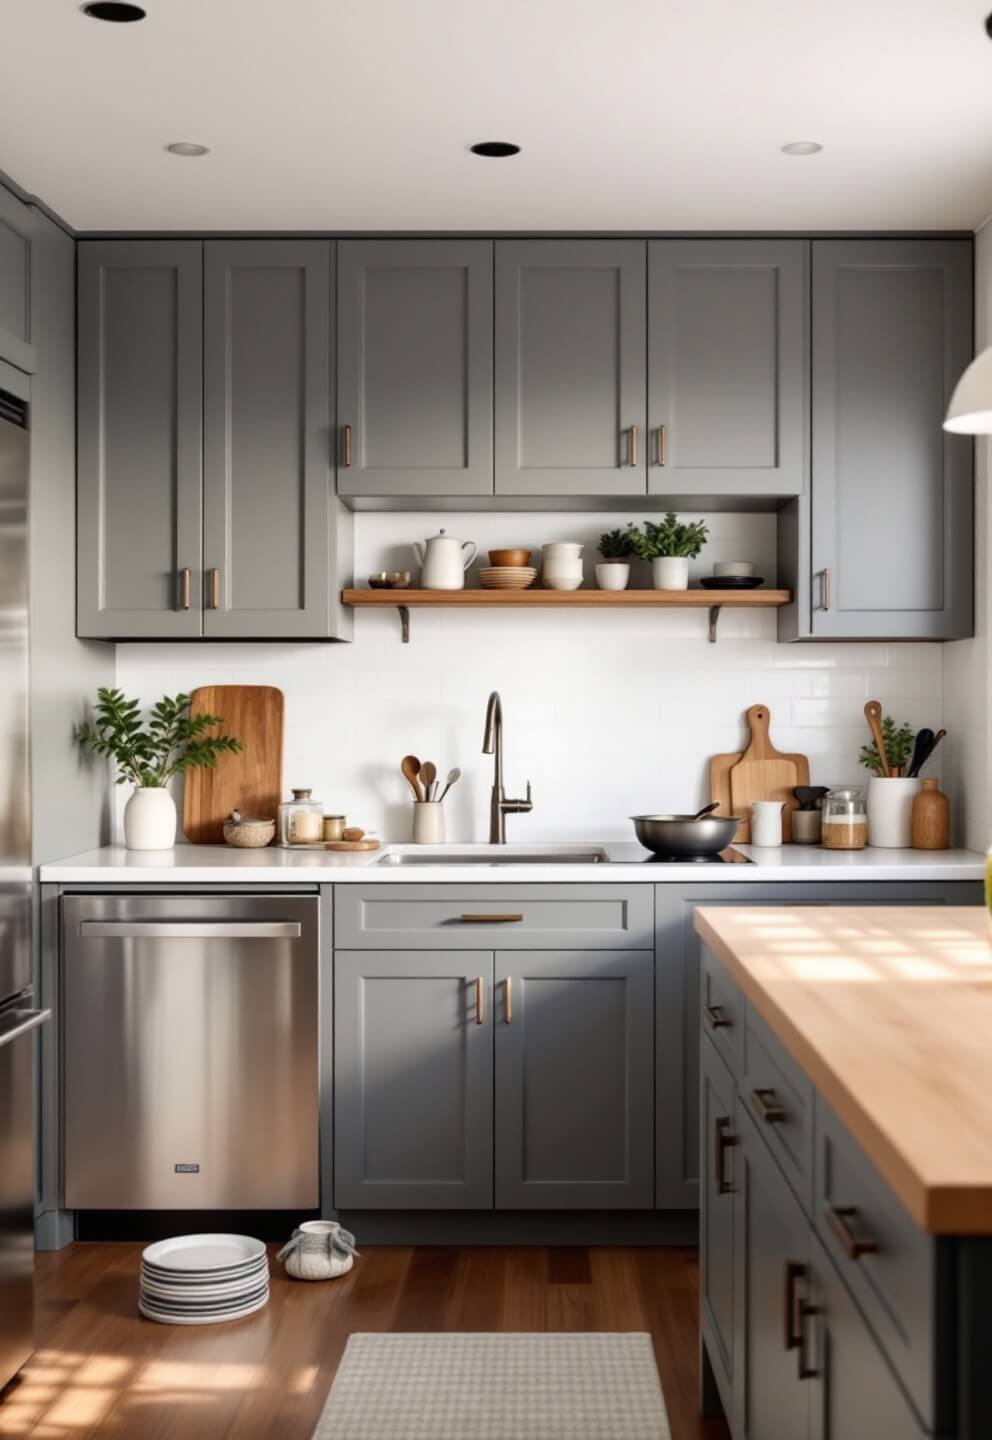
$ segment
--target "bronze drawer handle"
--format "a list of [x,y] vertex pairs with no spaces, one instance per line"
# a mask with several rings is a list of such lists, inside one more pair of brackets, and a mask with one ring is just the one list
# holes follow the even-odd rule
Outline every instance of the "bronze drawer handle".
[[509,1025],[512,1024],[512,977],[507,977],[504,982],[504,1016],[505,1024]]
[[805,1280],[808,1274],[808,1268],[805,1263],[789,1261],[785,1263],[784,1289],[784,1348],[789,1351],[802,1345],[802,1327],[799,1315],[798,1282]]
[[717,1195],[734,1193],[735,1187],[732,1181],[727,1180],[725,1174],[726,1151],[739,1144],[739,1138],[730,1132],[730,1119],[726,1117],[717,1117],[714,1124],[715,1138],[715,1162],[714,1166],[715,1188]]
[[807,1335],[806,1320],[822,1313],[821,1307],[805,1301],[800,1301],[798,1308],[799,1329],[798,1362],[797,1374],[800,1381],[814,1378],[818,1378],[820,1372],[814,1366],[807,1363],[806,1356],[806,1345]]
[[345,467],[352,467],[352,426],[346,423],[343,428],[343,463]]
[[210,569],[209,573],[210,583],[210,591],[209,608],[216,610],[220,609],[221,600],[220,569],[215,567]]
[[459,917],[462,923],[513,923],[522,922],[525,918],[523,914],[463,914]]
[[180,606],[182,610],[189,610],[191,603],[191,571],[189,567],[184,567],[179,572],[180,576],[181,596]]
[[636,468],[638,464],[638,428],[635,424],[629,427],[629,467]]
[[826,1205],[825,1210],[827,1220],[833,1234],[850,1260],[857,1261],[864,1255],[875,1254],[879,1252],[878,1242],[870,1238],[855,1235],[849,1222],[857,1218],[858,1210],[854,1207],[837,1207]]
[[485,990],[484,977],[480,976],[475,980],[475,994],[476,1024],[481,1026],[484,1022],[484,996]]
[[721,1006],[706,1006],[704,1011],[705,1017],[710,1029],[715,1030],[722,1028],[732,1028],[733,1024],[732,1020],[727,1018]]
[[658,427],[657,438],[657,463],[659,467],[665,467],[667,464],[667,426],[663,424]]
[[752,1090],[751,1099],[753,1108],[760,1119],[766,1123],[773,1124],[782,1123],[788,1119],[788,1111],[776,1100],[774,1090],[770,1088]]

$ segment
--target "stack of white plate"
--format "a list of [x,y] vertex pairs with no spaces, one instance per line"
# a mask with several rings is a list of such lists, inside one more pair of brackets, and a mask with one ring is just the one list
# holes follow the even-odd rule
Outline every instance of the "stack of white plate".
[[492,589],[526,589],[532,584],[537,574],[537,569],[532,567],[493,566],[482,568],[479,573],[481,588]]
[[264,1242],[244,1236],[227,1234],[187,1235],[155,1243],[142,1251],[139,1308],[143,1316],[161,1323],[185,1325],[211,1324],[243,1318],[263,1308],[269,1296],[269,1272],[267,1251]]

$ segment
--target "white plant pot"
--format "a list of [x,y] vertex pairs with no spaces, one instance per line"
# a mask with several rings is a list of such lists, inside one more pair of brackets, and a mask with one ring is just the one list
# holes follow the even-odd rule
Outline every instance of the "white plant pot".
[[615,591],[625,590],[629,582],[630,572],[630,565],[625,562],[602,562],[595,565],[595,573],[598,587],[604,590]]
[[874,776],[869,782],[867,798],[868,844],[873,847],[909,849],[912,843],[912,808],[914,799],[921,789],[921,779],[882,777]]
[[664,590],[684,590],[688,588],[689,574],[689,561],[687,557],[659,557],[652,561],[653,588]]
[[134,790],[125,807],[124,814],[124,831],[126,848],[134,850],[169,850],[175,845],[177,818],[175,802],[167,789],[163,787],[139,787]]

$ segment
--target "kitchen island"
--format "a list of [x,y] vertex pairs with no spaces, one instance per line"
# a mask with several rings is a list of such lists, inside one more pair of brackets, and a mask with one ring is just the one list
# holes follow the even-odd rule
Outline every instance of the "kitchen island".
[[989,1289],[992,1278],[992,956],[983,906],[728,906],[697,908],[693,923],[702,943],[701,1136],[701,1315],[704,1409],[720,1403],[736,1437],[776,1435],[824,1440],[935,1435],[977,1440],[992,1433],[992,1409],[987,1382]]

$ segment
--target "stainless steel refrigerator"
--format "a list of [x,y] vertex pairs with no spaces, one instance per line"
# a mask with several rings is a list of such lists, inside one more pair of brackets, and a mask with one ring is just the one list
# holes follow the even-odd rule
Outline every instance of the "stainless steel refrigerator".
[[35,1080],[34,1054],[37,1032],[50,1013],[34,1008],[32,984],[32,871],[30,837],[30,772],[28,726],[28,511],[29,437],[27,406],[0,390],[0,1387],[7,1385],[33,1351]]

